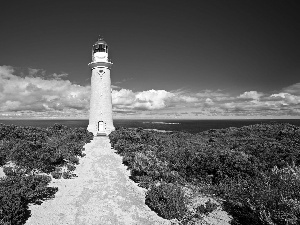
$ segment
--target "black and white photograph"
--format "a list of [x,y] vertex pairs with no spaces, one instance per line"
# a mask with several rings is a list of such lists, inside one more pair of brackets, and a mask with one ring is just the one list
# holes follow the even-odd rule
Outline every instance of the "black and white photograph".
[[143,0],[51,0],[1,1],[0,26],[0,225],[300,225],[300,3],[296,0]]

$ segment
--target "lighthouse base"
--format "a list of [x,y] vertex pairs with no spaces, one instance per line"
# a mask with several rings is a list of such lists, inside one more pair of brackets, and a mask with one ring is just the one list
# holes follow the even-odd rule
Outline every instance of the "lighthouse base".
[[94,136],[108,136],[111,132],[115,130],[115,127],[106,128],[103,130],[99,129],[99,125],[97,125],[89,124],[87,128],[88,131],[92,133],[93,133]]

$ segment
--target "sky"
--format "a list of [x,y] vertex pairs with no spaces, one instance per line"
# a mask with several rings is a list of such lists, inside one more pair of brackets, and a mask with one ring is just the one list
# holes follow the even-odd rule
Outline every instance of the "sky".
[[91,72],[87,64],[91,62],[91,47],[100,34],[109,45],[109,57],[114,64],[111,70],[113,113],[113,118],[128,119],[237,119],[300,118],[300,8],[295,0],[207,0],[203,1],[153,0],[108,1],[92,0],[37,1],[33,0],[21,1],[12,0],[1,3],[0,26],[0,119],[88,119],[89,107]]

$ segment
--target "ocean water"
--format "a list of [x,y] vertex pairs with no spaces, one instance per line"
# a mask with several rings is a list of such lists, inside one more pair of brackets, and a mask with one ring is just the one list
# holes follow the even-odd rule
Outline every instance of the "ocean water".
[[[239,127],[256,124],[267,123],[289,123],[295,125],[300,126],[300,119],[261,119],[250,119],[239,120],[235,119],[231,120],[136,120],[114,119],[114,126],[117,127],[136,128],[140,127],[144,129],[154,129],[168,131],[186,131],[192,133],[196,133],[207,130],[212,129],[217,129],[233,127]],[[19,126],[50,127],[56,123],[65,125],[72,128],[79,127],[87,128],[88,124],[88,120],[0,120],[0,123],[7,124],[13,124]]]

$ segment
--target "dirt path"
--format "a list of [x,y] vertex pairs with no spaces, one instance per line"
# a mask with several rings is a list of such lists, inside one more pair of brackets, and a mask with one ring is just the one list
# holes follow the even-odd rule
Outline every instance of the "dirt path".
[[76,169],[77,178],[68,180],[54,180],[51,185],[59,188],[54,199],[46,201],[40,206],[35,205],[29,206],[32,214],[25,225],[108,225],[112,224],[115,225],[171,224],[170,222],[159,217],[145,205],[144,190],[140,188],[128,178],[129,174],[122,162],[121,157],[114,153],[107,137],[95,137],[93,141],[85,146],[86,152],[86,156],[80,160],[80,163]]

